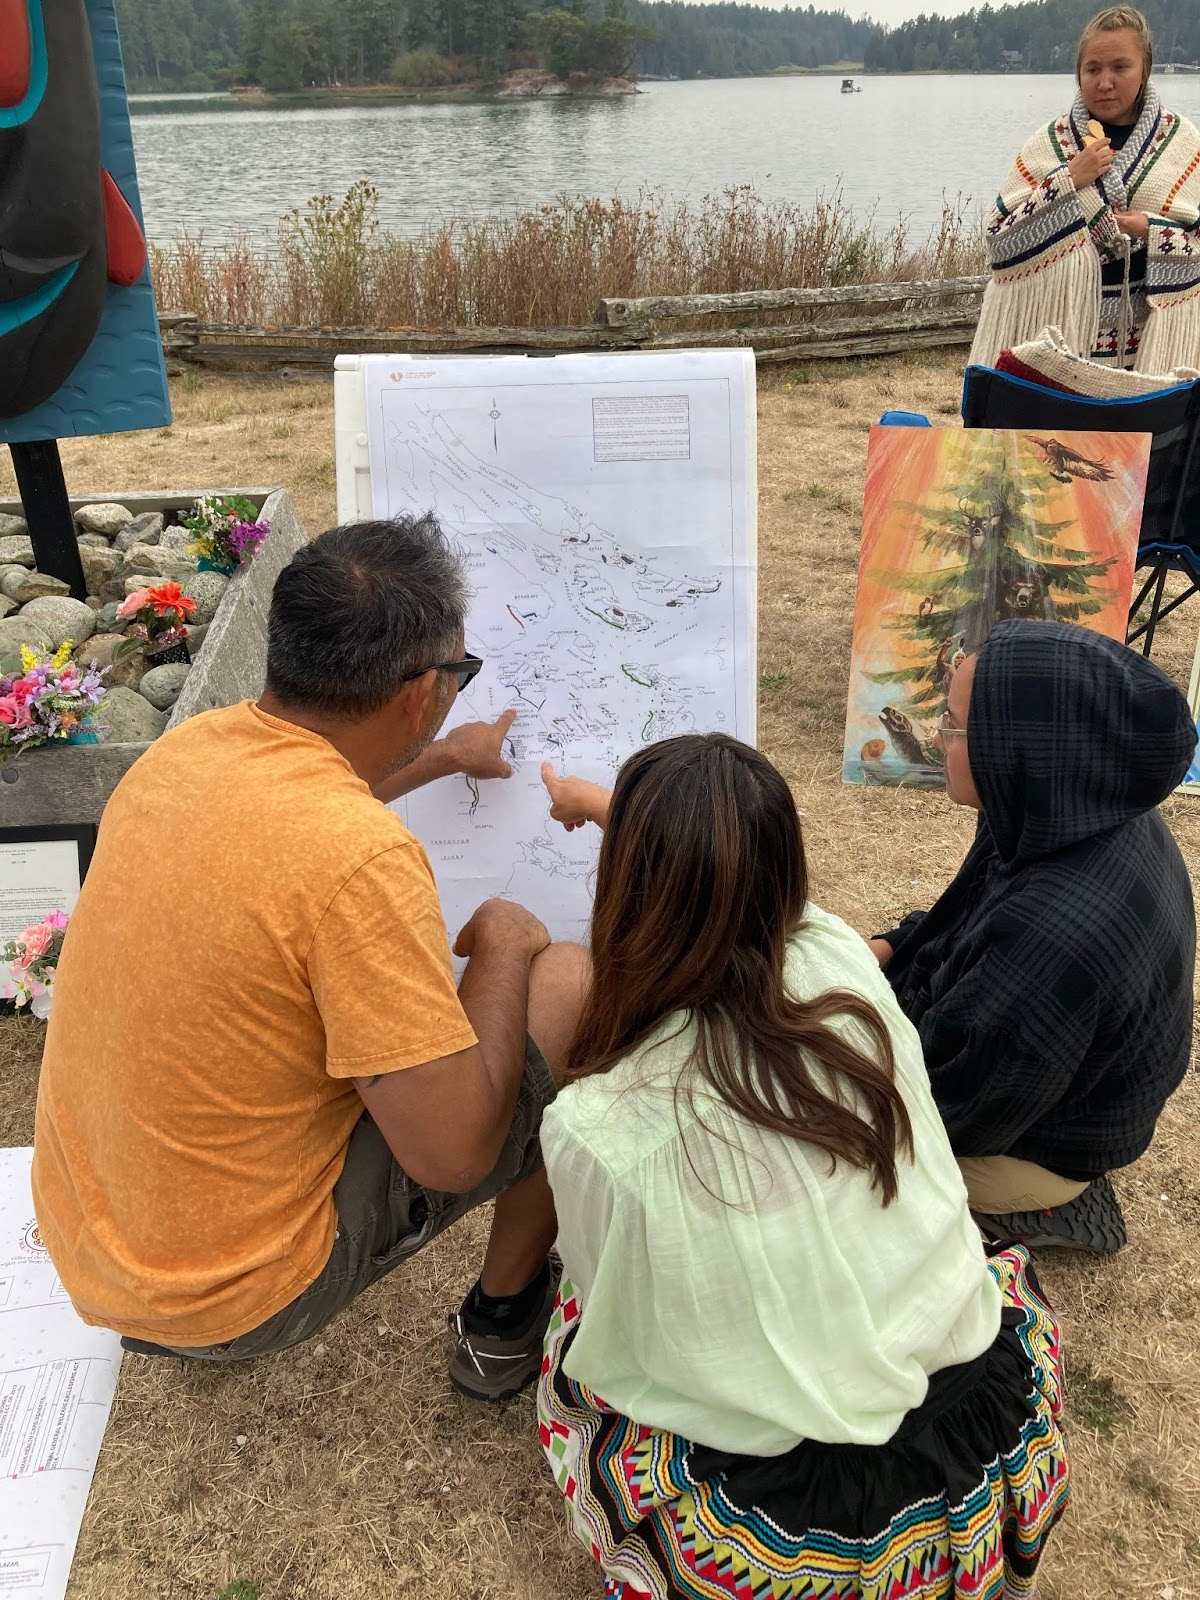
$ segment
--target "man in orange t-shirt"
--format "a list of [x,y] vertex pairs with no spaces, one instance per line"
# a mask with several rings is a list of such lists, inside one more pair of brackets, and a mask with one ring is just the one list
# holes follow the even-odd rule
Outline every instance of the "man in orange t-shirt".
[[[435,738],[456,696],[482,664],[464,653],[465,583],[434,519],[427,518],[335,528],[299,551],[277,581],[269,617],[267,687],[261,699],[196,716],[157,742],[131,769],[110,799],[59,965],[38,1098],[33,1181],[37,1217],[59,1275],[84,1321],[119,1331],[128,1349],[225,1360],[283,1350],[315,1334],[360,1293],[471,1208],[499,1196],[482,1275],[453,1321],[452,1382],[479,1398],[505,1398],[536,1376],[554,1291],[549,1259],[556,1224],[537,1142],[542,1109],[552,1098],[590,972],[585,951],[553,945],[538,919],[510,901],[486,901],[458,935],[456,952],[470,959],[457,992],[435,883],[422,846],[382,802],[450,772],[497,778],[510,772],[499,751],[513,714]],[[187,897],[186,945],[173,906]]]

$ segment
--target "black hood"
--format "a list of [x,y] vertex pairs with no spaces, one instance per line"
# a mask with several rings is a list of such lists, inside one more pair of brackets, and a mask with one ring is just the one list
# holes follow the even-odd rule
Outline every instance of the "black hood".
[[1007,864],[1040,858],[1126,823],[1160,804],[1181,781],[1197,748],[1196,727],[1184,695],[1159,668],[1124,645],[1079,626],[1007,620],[993,628],[978,658],[967,725],[970,768],[997,851]]

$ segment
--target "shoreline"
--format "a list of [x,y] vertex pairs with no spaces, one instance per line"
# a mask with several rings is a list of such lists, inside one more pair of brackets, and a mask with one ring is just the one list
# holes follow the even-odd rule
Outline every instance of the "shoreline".
[[182,114],[205,112],[279,111],[365,107],[387,107],[426,103],[503,103],[532,100],[618,99],[640,93],[637,80],[615,79],[581,82],[559,79],[548,73],[535,76],[525,73],[491,85],[482,82],[423,87],[408,87],[390,84],[307,89],[278,94],[261,91],[214,91],[210,94],[156,94],[146,91],[133,91],[129,102],[131,115]]
[[1052,77],[1064,75],[1053,71],[1011,71],[1001,68],[968,70],[944,68],[881,71],[850,62],[816,67],[780,66],[764,72],[687,78],[656,76],[574,83],[545,74],[538,83],[505,81],[488,84],[483,81],[423,87],[408,87],[391,84],[313,88],[274,94],[263,91],[194,91],[186,93],[139,88],[131,90],[130,111],[133,116],[208,112],[259,111],[272,112],[308,109],[336,109],[359,106],[388,107],[416,104],[457,103],[465,104],[496,103],[530,100],[577,100],[627,98],[644,92],[643,85],[759,81],[789,78],[825,78],[851,77],[869,82],[874,79],[943,77]]

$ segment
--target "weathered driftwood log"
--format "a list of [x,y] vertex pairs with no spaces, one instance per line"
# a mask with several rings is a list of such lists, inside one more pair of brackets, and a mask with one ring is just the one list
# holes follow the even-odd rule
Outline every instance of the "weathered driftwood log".
[[[560,337],[552,344],[488,343],[478,337],[485,330],[460,330],[457,337],[437,336],[419,344],[400,335],[377,345],[377,353],[466,354],[565,352],[580,350],[754,348],[760,360],[822,360],[901,353],[907,349],[970,344],[977,316],[973,313],[951,314],[927,321],[918,318],[856,319],[852,322],[782,325],[647,335],[637,340],[596,336],[595,330],[556,330]],[[182,368],[198,367],[228,375],[276,372],[296,367],[331,372],[336,354],[363,353],[359,343],[349,338],[323,341],[318,345],[261,342],[209,343],[206,337],[184,354]]]
[[[747,326],[664,331],[638,309],[629,323],[572,328],[343,329],[257,328],[202,324],[185,313],[165,313],[164,344],[172,361],[227,374],[267,373],[289,368],[331,370],[337,354],[473,354],[751,347],[761,360],[835,359],[970,343],[978,312],[977,305],[958,303],[915,308],[903,302],[938,299],[949,302],[976,293],[982,279],[954,279],[932,283],[858,286],[844,289],[765,291],[760,295],[687,297],[690,307],[703,300],[705,311],[768,310],[797,305],[890,304],[897,308],[872,315]],[[664,318],[681,316],[682,299],[602,302],[598,317],[605,307],[656,307]]]
[[698,316],[846,304],[889,304],[982,294],[988,280],[984,275],[964,278],[831,287],[748,291],[739,293],[605,299],[599,302],[593,318],[597,325],[608,328],[626,327],[634,323],[689,316]]
[[973,339],[974,325],[965,330],[925,329],[898,335],[893,332],[881,332],[859,337],[843,337],[828,343],[816,343],[798,348],[792,345],[756,350],[756,360],[759,365],[770,362],[792,362],[892,356],[904,354],[915,349],[927,349],[969,345]]
[[901,350],[919,334],[934,343],[970,342],[978,318],[976,309],[960,311],[911,312],[879,318],[859,318],[796,324],[780,324],[751,328],[689,330],[656,334],[651,347],[661,349],[750,347],[759,352],[775,350],[796,352],[796,359],[804,358],[812,347],[834,347],[860,343],[865,339],[883,338],[891,340]]
[[613,334],[597,328],[468,328],[441,330],[396,329],[392,330],[267,328],[259,329],[198,325],[195,341],[176,349],[187,363],[217,370],[243,371],[291,366],[332,366],[337,354],[430,354],[492,352],[556,352],[586,349],[620,349],[641,347],[649,336],[649,330]]

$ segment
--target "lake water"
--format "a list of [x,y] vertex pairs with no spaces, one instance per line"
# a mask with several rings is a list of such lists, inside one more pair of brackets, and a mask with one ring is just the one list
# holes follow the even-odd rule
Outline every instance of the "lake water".
[[[242,230],[264,239],[282,212],[320,191],[340,195],[361,175],[381,190],[381,220],[394,231],[411,232],[438,218],[528,208],[564,193],[631,196],[643,185],[688,198],[748,183],[765,196],[806,204],[839,185],[852,207],[889,227],[902,214],[921,237],[938,221],[943,196],[988,208],[1013,155],[1035,127],[1070,105],[1074,87],[1070,78],[1016,75],[862,77],[860,95],[842,95],[836,76],[648,83],[637,96],[260,111],[184,110],[135,116],[134,131],[148,235],[165,244],[183,227],[214,240]],[[1159,80],[1165,103],[1200,123],[1200,75],[1172,75]]]

